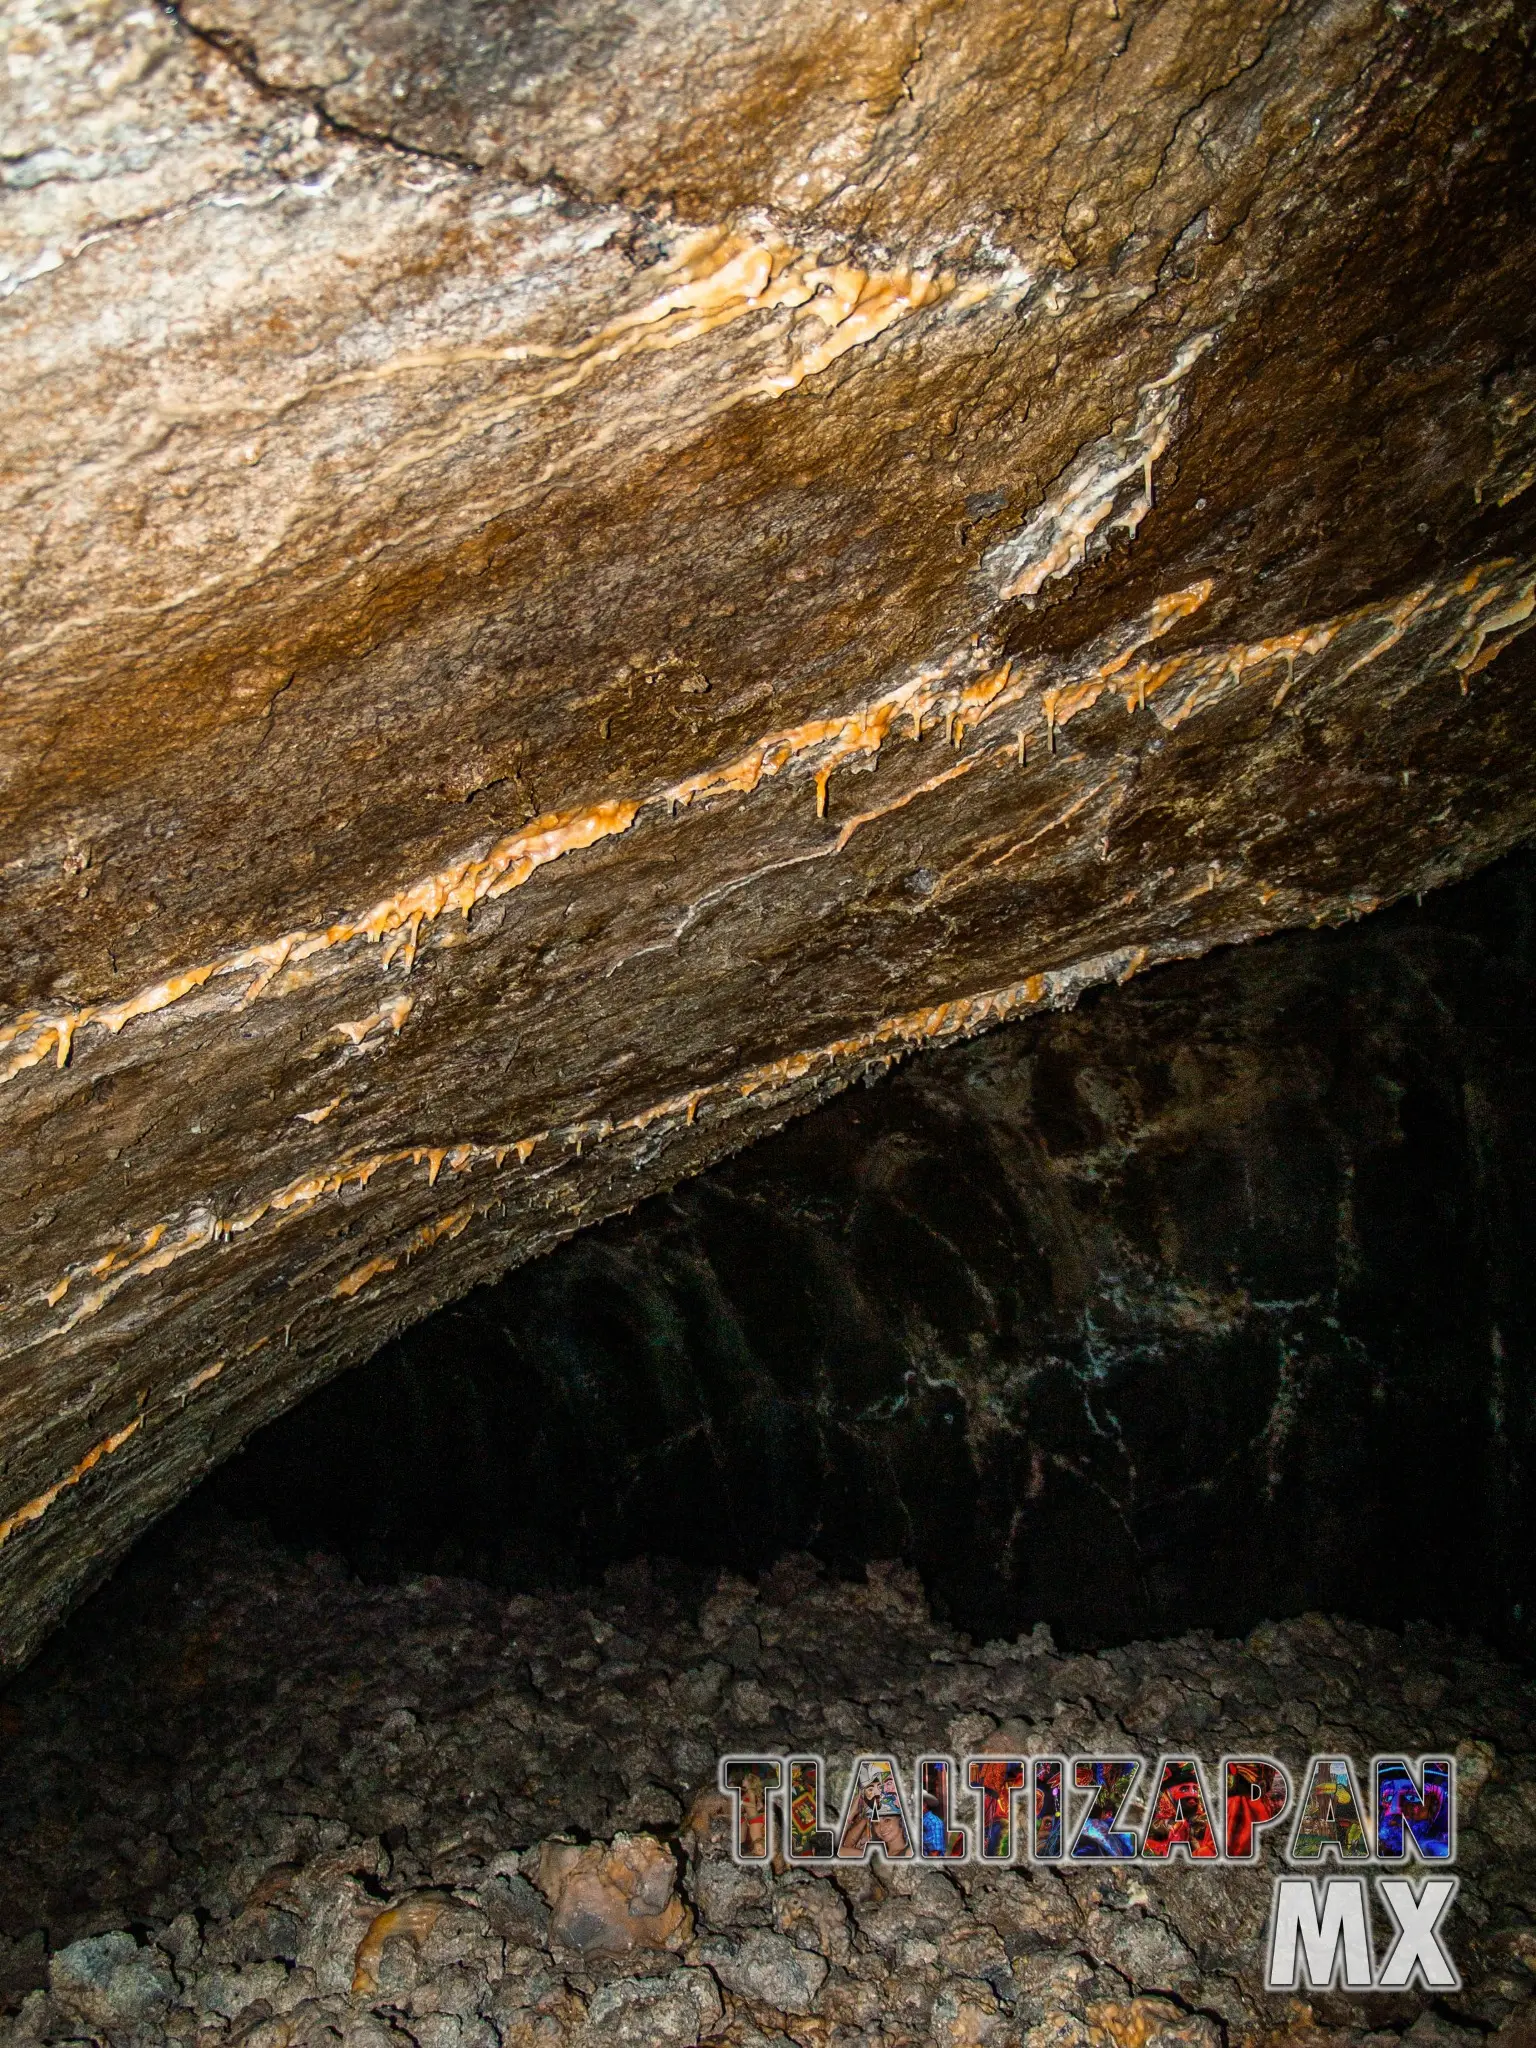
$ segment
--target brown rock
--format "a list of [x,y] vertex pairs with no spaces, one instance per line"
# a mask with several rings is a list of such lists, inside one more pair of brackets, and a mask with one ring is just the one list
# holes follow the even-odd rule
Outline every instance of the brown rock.
[[694,1794],[679,1830],[679,1839],[690,1852],[696,1854],[729,1854],[732,1828],[732,1803],[730,1797],[706,1785]]
[[558,7],[190,0],[163,10],[32,0],[7,119],[2,586],[8,605],[0,862],[7,947],[0,996],[1,1663],[16,1664],[152,1518],[256,1427],[407,1319],[920,1046],[1278,925],[1343,919],[1476,866],[1536,820],[1532,358],[1530,66],[1518,9],[1253,0],[844,9],[771,0],[704,12],[579,0]]
[[373,1919],[357,1949],[351,1988],[354,1995],[371,1996],[377,1991],[379,1971],[387,1943],[398,1940],[419,1948],[437,1925],[450,1901],[447,1893],[423,1892],[407,1898],[381,1912]]
[[583,1848],[557,1841],[542,1845],[536,1882],[551,1905],[550,1941],[553,1945],[603,1953],[621,1953],[638,1948],[677,1950],[685,1945],[692,1925],[688,1909],[675,1894],[676,1865],[669,1851],[651,1836],[620,1834],[611,1845],[594,1844]]
[[1088,2004],[1086,2011],[1093,2048],[1214,2048],[1222,2037],[1218,2024],[1205,2014],[1190,2012],[1163,1999],[1143,1997],[1127,2001],[1105,2001]]

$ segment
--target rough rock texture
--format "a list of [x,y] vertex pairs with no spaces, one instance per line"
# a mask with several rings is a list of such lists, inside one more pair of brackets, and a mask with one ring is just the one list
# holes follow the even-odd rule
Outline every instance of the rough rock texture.
[[253,1426],[424,1308],[736,1145],[906,1044],[963,1033],[1169,956],[1360,908],[1462,872],[1530,830],[1536,786],[1530,623],[1536,565],[1529,15],[1503,0],[1082,0],[616,6],[20,0],[6,12],[3,572],[6,594],[0,1342],[0,1660],[13,1663],[132,1535]]
[[1286,934],[1093,994],[1074,1013],[1013,1023],[971,1045],[932,1052],[428,1319],[258,1435],[207,1483],[219,1500],[295,1545],[342,1553],[367,1575],[456,1570],[522,1591],[647,1552],[755,1572],[799,1548],[844,1571],[899,1553],[918,1567],[939,1613],[982,1638],[1045,1621],[1074,1649],[1209,1626],[1227,1634],[1312,1607],[1385,1626],[1434,1619],[1527,1652],[1536,1645],[1536,855],[1519,854],[1467,882],[1338,931]]
[[[1423,1627],[1399,1636],[1312,1616],[1223,1642],[1204,1634],[1077,1657],[1056,1653],[1047,1631],[978,1646],[929,1620],[913,1576],[886,1565],[858,1585],[823,1582],[809,1560],[786,1560],[757,1586],[727,1576],[702,1603],[632,1569],[580,1594],[501,1600],[472,1583],[434,1578],[368,1590],[324,1557],[283,1557],[247,1525],[181,1523],[66,1628],[7,1693],[0,1773],[0,1934],[14,2048],[43,2039],[443,2048],[652,2048],[667,2041],[875,2048],[1209,2048],[1283,2041],[1290,2048],[1529,2046],[1536,1953],[1536,1691],[1468,1642]],[[721,1748],[818,1747],[839,1770],[859,1751],[981,1748],[992,1740],[1054,1751],[1268,1750],[1295,1766],[1311,1752],[1455,1748],[1460,1760],[1459,1896],[1446,1932],[1465,1987],[1450,1997],[1268,1997],[1259,1983],[1270,1869],[913,1872],[896,1867],[766,1879],[723,1858],[713,1771]]]

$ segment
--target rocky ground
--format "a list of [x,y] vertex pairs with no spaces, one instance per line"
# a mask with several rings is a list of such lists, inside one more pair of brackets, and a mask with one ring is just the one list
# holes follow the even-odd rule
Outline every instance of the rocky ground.
[[[511,1597],[465,1579],[364,1584],[329,1556],[281,1551],[254,1526],[207,1513],[182,1517],[56,1639],[0,1703],[0,1908],[10,2044],[71,2040],[443,2048],[765,2041],[1098,2048],[1411,2039],[1417,2048],[1530,2041],[1536,1944],[1536,1685],[1476,1646],[1424,1628],[1401,1636],[1310,1616],[1226,1642],[1201,1633],[1084,1656],[1057,1653],[1045,1631],[980,1646],[931,1620],[916,1580],[899,1567],[871,1567],[864,1584],[828,1580],[809,1560],[789,1559],[755,1585],[624,1566],[599,1587]],[[1266,1997],[1258,1980],[1268,1872],[896,1868],[758,1874],[731,1863],[713,1772],[723,1749],[821,1748],[835,1764],[861,1749],[976,1748],[998,1734],[1035,1750],[1270,1749],[1294,1765],[1310,1751],[1455,1748],[1462,1763],[1461,1891],[1448,1936],[1466,1987],[1450,2000]]]

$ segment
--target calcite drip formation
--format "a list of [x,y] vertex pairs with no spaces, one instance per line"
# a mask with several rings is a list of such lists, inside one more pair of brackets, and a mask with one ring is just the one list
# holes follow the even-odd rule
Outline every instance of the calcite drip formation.
[[749,5],[714,14],[576,0],[555,10],[188,0],[162,11],[27,0],[11,53],[0,293],[8,445],[0,565],[8,621],[0,859],[7,939],[0,1040],[0,1664],[18,1668],[141,1531],[261,1425],[428,1309],[702,1167],[895,1058],[1132,974],[1288,925],[1335,922],[1466,873],[1526,838],[1536,817],[1529,68],[1524,23],[1487,0],[1439,13],[1245,0],[1195,24],[1170,0],[1119,7]]

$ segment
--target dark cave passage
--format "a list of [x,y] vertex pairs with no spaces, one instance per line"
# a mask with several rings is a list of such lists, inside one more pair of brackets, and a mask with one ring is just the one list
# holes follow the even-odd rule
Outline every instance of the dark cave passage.
[[1425,1618],[1527,1650],[1536,1588],[1532,1345],[1536,1303],[1536,856],[1518,855],[1466,885],[1339,930],[1292,934],[1156,974],[907,1067],[424,1322],[261,1434],[203,1492],[235,1516],[264,1519],[282,1543],[336,1553],[367,1578],[425,1571],[466,1575],[506,1589],[576,1584],[641,1555],[754,1574],[798,1550],[856,1577],[870,1559],[903,1558],[918,1569],[938,1614],[983,1641],[1041,1622],[1081,1649],[1206,1626],[1226,1635],[1314,1608],[1389,1627]]
[[1536,2],[812,0],[24,0],[7,11],[0,297],[10,345],[0,1027],[0,2048],[1536,2048]]
[[[620,2048],[659,2041],[1013,2044],[1214,2048],[1230,2041],[1528,2048],[1536,1834],[1531,1347],[1536,1300],[1536,859],[1526,854],[1418,906],[1205,959],[908,1066],[418,1326],[263,1433],[159,1526],[0,1696],[0,2044],[195,2039],[201,2048]],[[710,1832],[720,1756],[819,1748],[837,1768],[867,1750],[1121,1750],[1188,1753],[1455,1752],[1465,1794],[1464,1988],[1451,2000],[1317,1997],[1310,2031],[1290,2034],[1258,1971],[1268,1870],[1196,1878],[1018,1870],[747,1878]],[[611,1843],[665,1879],[693,1945],[614,1957],[565,1942],[550,1870]],[[404,1914],[447,1931],[397,1953],[388,1983],[362,1971],[370,1939]],[[832,2029],[785,2036],[785,2003]]]

